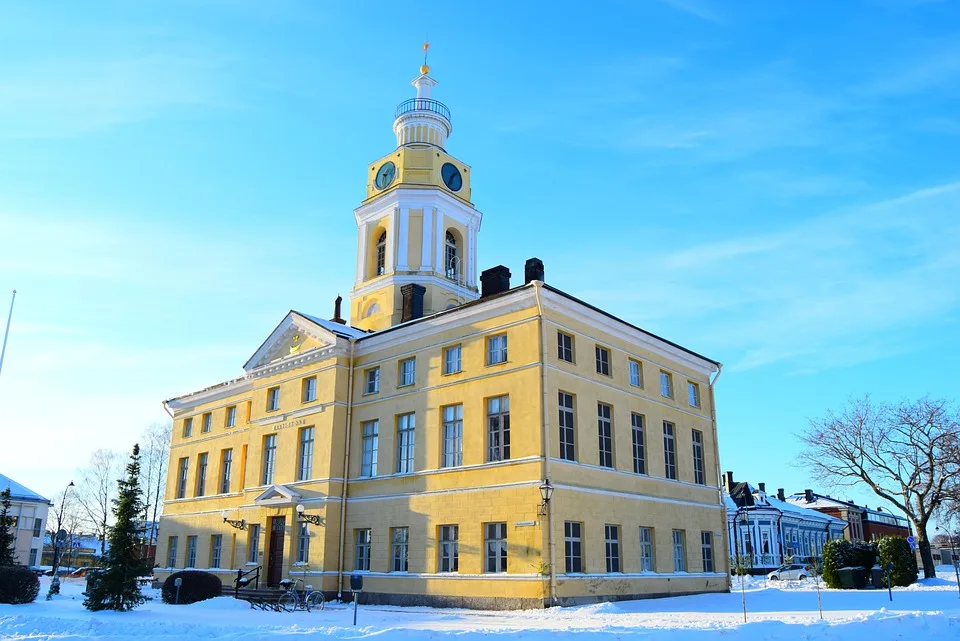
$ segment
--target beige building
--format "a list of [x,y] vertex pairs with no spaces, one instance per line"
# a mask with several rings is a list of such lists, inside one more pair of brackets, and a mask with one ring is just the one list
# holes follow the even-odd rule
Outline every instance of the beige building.
[[544,266],[537,258],[526,261],[523,283],[513,287],[503,265],[483,272],[476,287],[477,243],[482,217],[470,200],[469,167],[444,152],[451,129],[449,110],[428,95],[435,83],[424,70],[414,82],[419,95],[398,108],[394,125],[398,148],[368,168],[368,196],[355,212],[358,234],[357,274],[350,305],[351,324],[341,319],[339,299],[331,321],[291,310],[246,363],[241,377],[165,402],[174,420],[169,479],[157,553],[158,578],[182,567],[209,569],[229,583],[237,571],[261,568],[268,585],[292,575],[334,596],[348,591],[350,574],[363,573],[365,599],[386,603],[495,607],[522,607],[727,590],[726,514],[720,490],[713,385],[720,364],[643,330],[544,283]]
[[11,506],[7,514],[16,533],[14,559],[18,564],[28,566],[38,566],[41,560],[49,504],[49,500],[0,473],[0,493],[9,488],[11,492]]

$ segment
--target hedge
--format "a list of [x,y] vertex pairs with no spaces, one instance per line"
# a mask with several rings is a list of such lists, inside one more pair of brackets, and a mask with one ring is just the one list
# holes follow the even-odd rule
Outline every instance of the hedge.
[[[161,593],[163,602],[170,604],[189,604],[220,596],[222,595],[222,583],[219,577],[212,573],[196,570],[186,570],[173,573],[167,577],[162,586]],[[178,578],[182,578],[182,584],[179,589],[179,598],[177,598],[177,588],[174,581]]]
[[33,571],[23,566],[6,566],[0,568],[0,604],[19,604],[32,603],[38,595],[40,587],[39,579]]
[[828,540],[823,549],[823,561],[822,576],[824,581],[829,587],[837,589],[841,588],[838,570],[844,567],[863,567],[867,577],[871,569],[876,563],[877,554],[875,546],[871,543],[863,542],[852,542],[842,539]]
[[891,584],[895,586],[907,586],[913,584],[918,578],[918,568],[915,554],[904,537],[885,536],[880,538],[877,544],[880,565],[885,569],[890,562],[894,565],[891,575]]

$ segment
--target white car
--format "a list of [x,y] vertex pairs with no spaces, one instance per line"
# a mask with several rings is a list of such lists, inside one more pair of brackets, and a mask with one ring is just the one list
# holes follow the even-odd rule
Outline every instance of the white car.
[[813,571],[810,565],[804,564],[788,564],[780,567],[767,575],[768,580],[774,581],[779,580],[802,580],[812,576]]

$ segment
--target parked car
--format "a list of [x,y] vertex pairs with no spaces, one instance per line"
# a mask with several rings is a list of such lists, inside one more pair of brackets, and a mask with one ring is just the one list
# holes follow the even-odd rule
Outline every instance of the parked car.
[[768,580],[774,581],[779,580],[802,580],[812,576],[814,572],[811,566],[806,564],[786,564],[775,570],[767,575]]

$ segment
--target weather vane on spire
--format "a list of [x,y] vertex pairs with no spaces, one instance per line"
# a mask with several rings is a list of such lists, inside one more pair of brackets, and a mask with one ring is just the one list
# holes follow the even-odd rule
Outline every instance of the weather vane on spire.
[[427,64],[427,58],[429,46],[429,42],[425,41],[423,45],[424,56],[424,60],[423,64],[420,69],[421,73],[425,75],[429,73],[430,68]]

